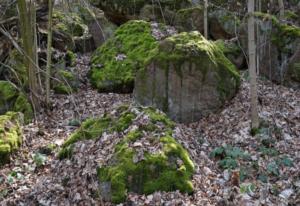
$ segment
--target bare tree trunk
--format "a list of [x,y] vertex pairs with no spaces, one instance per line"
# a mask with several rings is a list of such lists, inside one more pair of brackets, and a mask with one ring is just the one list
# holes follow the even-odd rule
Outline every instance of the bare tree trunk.
[[248,22],[248,40],[249,58],[249,62],[250,82],[250,86],[251,106],[251,128],[254,129],[259,127],[258,109],[257,98],[257,82],[256,77],[257,79],[256,68],[256,54],[255,33],[255,23],[253,14],[255,10],[255,0],[248,0],[248,15],[249,13]]
[[28,81],[30,93],[30,98],[35,111],[39,111],[40,107],[39,98],[39,89],[37,79],[37,70],[38,66],[36,64],[37,59],[36,56],[36,48],[34,40],[35,24],[35,17],[36,19],[34,3],[31,1],[22,0],[18,0],[19,20],[22,40],[24,52],[24,64],[26,65],[28,77]]
[[284,19],[285,11],[284,4],[283,0],[278,0],[279,7],[280,11],[279,9],[280,13],[280,19]]
[[51,59],[52,51],[51,53],[52,43],[52,18],[53,8],[53,4],[52,0],[49,0],[49,4],[48,9],[49,7],[48,22],[48,32],[47,49],[47,58],[46,75],[46,103],[48,107],[50,104],[50,85],[51,67]]
[[208,10],[207,12],[208,4],[208,0],[204,0],[204,35],[207,40],[208,38]]

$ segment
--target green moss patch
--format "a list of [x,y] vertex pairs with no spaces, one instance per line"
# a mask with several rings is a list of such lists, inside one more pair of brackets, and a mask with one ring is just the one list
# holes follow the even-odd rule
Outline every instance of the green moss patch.
[[9,159],[9,155],[20,147],[22,139],[21,136],[22,134],[20,126],[20,118],[21,120],[20,114],[12,112],[9,112],[4,115],[0,115],[0,165],[6,163]]
[[[128,147],[128,142],[125,141],[116,147],[115,155],[117,160],[117,164],[107,167],[100,167],[98,170],[98,174],[100,181],[105,182],[107,181],[111,183],[112,189],[112,202],[117,203],[125,201],[127,196],[127,191],[137,192],[143,194],[150,194],[156,191],[172,191],[179,190],[182,192],[192,193],[193,189],[193,186],[190,180],[194,170],[194,166],[187,153],[180,144],[179,144],[170,136],[159,137],[160,143],[164,145],[161,153],[155,154],[146,153],[142,161],[137,163],[133,161],[136,151],[132,148]],[[178,165],[174,160],[181,160],[182,164]]]
[[108,114],[101,118],[97,119],[88,119],[82,123],[82,124],[79,129],[78,129],[64,142],[63,147],[58,156],[62,159],[71,156],[72,144],[76,143],[76,142],[84,140],[100,138],[103,133],[106,132],[120,132],[127,129],[132,122],[135,117],[134,113],[130,113],[125,111],[120,114],[120,116],[114,117]]
[[22,112],[24,115],[24,119],[25,123],[28,123],[33,119],[34,115],[33,111],[32,106],[25,95],[20,93],[16,100],[14,105],[12,111],[18,112]]
[[73,13],[64,14],[63,12],[55,10],[53,14],[54,28],[54,29],[58,29],[57,30],[68,34],[72,36],[82,36],[88,33],[88,29],[87,25],[85,25],[81,17],[76,13],[72,12]]
[[90,72],[90,77],[92,85],[97,88],[101,92],[132,92],[133,88],[135,75],[136,71],[143,67],[143,63],[149,54],[149,51],[153,49],[157,46],[157,42],[151,34],[151,24],[144,21],[130,21],[117,29],[114,36],[106,42],[103,46],[99,47],[93,55],[91,62],[92,62],[92,68]]
[[8,111],[22,112],[24,115],[24,119],[26,123],[30,122],[33,117],[33,112],[32,107],[26,96],[21,92],[18,91],[10,82],[6,81],[0,81],[0,114],[4,114]]

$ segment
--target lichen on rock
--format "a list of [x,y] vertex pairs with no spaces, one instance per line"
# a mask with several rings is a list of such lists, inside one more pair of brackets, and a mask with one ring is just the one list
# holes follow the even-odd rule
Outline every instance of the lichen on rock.
[[20,125],[22,123],[22,119],[19,113],[12,112],[8,112],[4,115],[0,115],[0,165],[6,163],[9,159],[10,154],[16,150],[20,147],[22,140],[22,136],[21,138],[22,133]]

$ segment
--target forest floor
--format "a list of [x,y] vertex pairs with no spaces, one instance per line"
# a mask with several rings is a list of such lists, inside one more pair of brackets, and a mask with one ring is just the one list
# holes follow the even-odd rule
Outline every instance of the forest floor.
[[[130,193],[126,205],[270,205],[300,205],[300,91],[273,84],[266,80],[259,80],[258,88],[260,104],[259,109],[260,116],[264,121],[264,128],[255,136],[250,135],[249,106],[249,85],[244,77],[239,91],[235,98],[229,101],[220,114],[213,114],[198,122],[187,125],[178,123],[175,131],[177,140],[188,150],[196,166],[196,171],[193,177],[195,192],[191,195],[187,195],[176,192],[158,192],[147,196]],[[78,127],[75,120],[83,120],[89,117],[98,117],[124,103],[131,103],[132,99],[131,94],[101,94],[91,88],[87,81],[86,76],[88,68],[89,56],[83,56],[77,59],[78,71],[82,81],[80,91],[71,95],[52,95],[53,103],[53,111],[39,115],[34,123],[24,126],[24,141],[21,150],[14,154],[11,163],[0,168],[0,205],[112,205],[108,203],[103,203],[97,194],[98,185],[95,170],[98,161],[110,155],[111,142],[104,145],[99,145],[91,140],[80,143],[82,152],[77,154],[70,160],[59,161],[56,154],[65,139]],[[71,180],[64,184],[64,176],[67,172]],[[93,153],[87,154],[96,144],[99,148]]]

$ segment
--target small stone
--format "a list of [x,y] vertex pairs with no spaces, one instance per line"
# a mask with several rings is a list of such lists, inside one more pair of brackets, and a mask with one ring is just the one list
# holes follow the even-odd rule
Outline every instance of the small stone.
[[213,173],[212,172],[208,167],[204,167],[203,170],[205,175],[209,175]]
[[228,169],[227,169],[223,172],[223,176],[226,181],[229,181],[230,179],[231,174],[230,173]]
[[64,143],[64,139],[58,139],[54,141],[55,144],[59,146],[60,146]]
[[285,189],[287,190],[283,190],[279,195],[279,197],[284,198],[282,199],[287,199],[294,193],[293,189]]
[[144,145],[140,142],[135,142],[133,145],[133,147],[142,147]]
[[297,187],[300,188],[300,181],[297,181],[293,184]]

